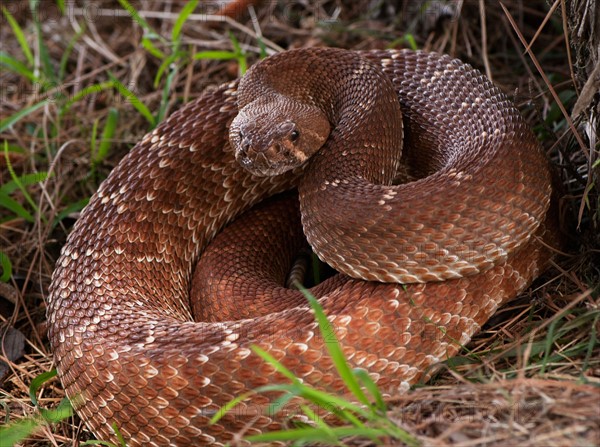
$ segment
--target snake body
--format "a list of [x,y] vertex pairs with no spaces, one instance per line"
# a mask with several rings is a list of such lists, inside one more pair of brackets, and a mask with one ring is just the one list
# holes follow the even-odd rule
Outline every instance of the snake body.
[[[228,400],[260,385],[286,380],[250,350],[252,344],[267,350],[305,382],[331,391],[344,392],[308,305],[299,292],[284,290],[273,278],[260,279],[262,268],[242,267],[235,245],[259,253],[282,227],[287,238],[294,224],[272,217],[297,214],[294,204],[268,204],[228,228],[229,239],[219,235],[213,248],[205,249],[226,224],[270,196],[295,188],[299,190],[303,229],[316,253],[344,274],[316,290],[350,363],[367,369],[384,394],[395,394],[426,375],[428,367],[456,353],[501,304],[523,290],[551,257],[541,239],[552,242],[555,232],[545,219],[551,191],[548,166],[532,132],[509,100],[478,71],[448,56],[408,51],[356,52],[332,49],[305,49],[281,53],[261,61],[242,79],[217,88],[179,110],[139,142],[103,182],[75,226],[57,262],[48,300],[49,333],[60,379],[79,416],[98,437],[115,442],[114,422],[130,446],[223,444],[242,431],[249,434],[280,428],[287,413],[268,412],[271,395],[254,395],[212,426],[208,421]],[[189,301],[194,266],[201,254],[218,259],[227,275],[212,273],[211,263],[200,262],[194,285],[220,298],[194,304],[195,320]],[[393,186],[403,139],[402,161],[414,182]],[[234,298],[233,305],[221,305],[220,296]]]

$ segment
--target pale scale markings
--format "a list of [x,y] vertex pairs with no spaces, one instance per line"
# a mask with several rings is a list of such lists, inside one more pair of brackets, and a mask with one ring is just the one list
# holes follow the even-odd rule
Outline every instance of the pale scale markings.
[[330,318],[335,322],[340,324],[346,326],[350,324],[353,318],[349,315],[337,315]]
[[150,189],[146,194],[146,199],[147,201],[151,201],[155,200],[158,195],[157,191],[153,189]]
[[245,359],[246,358],[252,354],[252,351],[249,349],[244,347],[240,347],[235,353],[236,359],[241,360]]
[[120,202],[118,206],[117,207],[117,212],[118,214],[122,214],[128,210],[128,206],[127,203],[123,202],[121,204]]
[[226,336],[225,339],[226,341],[231,342],[237,341],[239,338],[240,337],[238,333],[236,332],[231,331],[231,333]]
[[[469,333],[463,332],[462,333],[459,342],[460,345],[465,345],[471,340],[471,336]],[[474,321],[473,323],[472,321],[473,326],[477,326],[474,328],[474,332],[478,332],[480,328],[479,325],[475,325]]]
[[385,58],[380,61],[381,67],[382,65],[385,69],[386,68],[392,65],[393,63],[392,59],[386,58]]
[[293,348],[298,350],[300,352],[298,353],[303,353],[307,351],[308,349],[308,348],[307,344],[298,342],[294,343],[292,345]]
[[[218,351],[220,349],[216,346],[210,346],[203,350],[204,358],[208,359],[207,355],[208,356],[211,355]],[[204,361],[202,362],[204,363],[208,360]]]
[[435,71],[433,75],[430,80],[432,83],[439,79],[442,75],[443,74],[439,71]]
[[433,355],[429,354],[430,355],[426,355],[425,358],[428,359],[430,365],[431,364],[435,364],[440,363],[440,360],[438,356]]
[[144,368],[144,378],[149,379],[153,378],[151,377],[157,377],[160,372],[159,370],[154,367],[151,363],[148,363]]

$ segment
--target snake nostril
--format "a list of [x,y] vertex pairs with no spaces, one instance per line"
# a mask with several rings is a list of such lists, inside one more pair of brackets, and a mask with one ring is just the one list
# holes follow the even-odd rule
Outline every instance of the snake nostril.
[[247,141],[242,141],[240,147],[240,151],[239,151],[243,156],[247,156],[249,151],[250,151],[250,143]]
[[267,155],[271,157],[275,156],[281,153],[282,151],[281,145],[277,143],[275,143],[269,147],[267,151]]

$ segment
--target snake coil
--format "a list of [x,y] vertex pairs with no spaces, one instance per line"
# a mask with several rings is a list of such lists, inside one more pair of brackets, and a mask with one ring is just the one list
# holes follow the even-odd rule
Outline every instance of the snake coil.
[[[335,392],[344,392],[306,302],[294,292],[250,274],[229,289],[226,275],[208,286],[229,296],[242,314],[210,315],[221,303],[194,305],[195,321],[189,299],[194,267],[201,254],[225,225],[271,195],[298,187],[304,231],[317,254],[345,274],[317,293],[351,365],[367,369],[384,394],[395,394],[426,375],[428,367],[455,354],[500,306],[525,288],[551,257],[541,240],[551,243],[555,233],[546,217],[551,191],[548,166],[532,132],[511,102],[478,71],[448,56],[409,51],[356,52],[332,49],[303,49],[280,53],[257,64],[242,80],[223,85],[181,108],[136,145],[95,193],[71,233],[55,268],[48,301],[49,334],[60,379],[78,414],[98,438],[118,442],[111,424],[115,423],[130,446],[225,444],[241,431],[250,434],[279,428],[286,418],[267,411],[270,395],[254,395],[212,426],[208,420],[230,399],[263,384],[285,380],[249,350],[253,344],[265,349],[307,383]],[[243,246],[252,233],[267,235],[255,249],[257,254],[282,225],[276,215],[295,214],[294,204],[275,211],[267,204],[227,230]],[[254,272],[231,260],[235,250],[217,249],[217,260],[233,273]],[[401,162],[414,181],[399,185],[392,184],[398,168],[400,138],[404,141]]]

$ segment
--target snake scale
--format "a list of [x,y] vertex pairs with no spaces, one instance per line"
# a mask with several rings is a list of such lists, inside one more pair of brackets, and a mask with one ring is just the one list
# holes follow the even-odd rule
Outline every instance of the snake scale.
[[[557,234],[547,215],[551,191],[549,167],[533,134],[511,102],[478,71],[449,56],[403,50],[359,52],[315,47],[279,53],[253,66],[243,78],[213,89],[181,108],[140,141],[102,183],[77,222],[57,262],[48,299],[49,336],[61,381],[77,413],[98,438],[117,442],[113,423],[131,446],[225,444],[241,432],[251,434],[281,428],[293,409],[278,413],[269,405],[274,395],[253,395],[212,426],[208,421],[228,400],[258,386],[286,380],[249,349],[254,344],[268,351],[305,382],[333,392],[347,392],[328,355],[305,297],[281,284],[290,256],[280,244],[289,245],[302,229],[315,252],[341,273],[313,290],[331,321],[351,366],[365,368],[386,396],[399,392],[428,375],[430,366],[454,355],[501,305],[521,292],[544,267],[552,253],[545,247]],[[245,214],[262,200],[291,189],[299,190],[299,200],[270,200]],[[396,185],[396,176],[403,171],[412,181]],[[190,305],[190,288],[198,299]],[[301,213],[302,227],[293,218]]]

